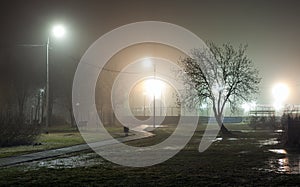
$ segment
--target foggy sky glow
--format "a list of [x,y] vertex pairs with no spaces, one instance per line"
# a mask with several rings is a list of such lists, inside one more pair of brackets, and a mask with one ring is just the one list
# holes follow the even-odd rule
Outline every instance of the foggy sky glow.
[[[285,103],[300,104],[300,79],[299,75],[300,65],[300,21],[300,1],[295,1],[247,1],[229,0],[211,1],[189,0],[185,1],[181,0],[151,0],[97,0],[93,1],[75,0],[30,0],[24,1],[14,0],[1,1],[0,16],[1,29],[0,38],[0,58],[7,46],[25,43],[44,43],[46,39],[50,25],[59,21],[66,24],[68,28],[68,36],[58,49],[80,58],[90,45],[103,34],[119,26],[138,21],[153,20],[173,23],[185,27],[196,34],[205,41],[213,41],[219,43],[229,42],[237,46],[241,43],[248,43],[248,54],[260,71],[262,77],[261,94],[258,99],[258,103],[273,104],[272,87],[279,82],[287,84],[289,88],[289,96]],[[43,54],[35,54],[38,60],[43,60]]]

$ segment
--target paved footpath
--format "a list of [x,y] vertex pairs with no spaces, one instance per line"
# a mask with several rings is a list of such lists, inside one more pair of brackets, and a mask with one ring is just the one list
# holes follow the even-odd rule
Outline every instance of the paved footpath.
[[122,137],[114,139],[101,141],[101,142],[90,143],[90,146],[89,145],[85,144],[83,144],[67,147],[56,149],[51,150],[47,150],[39,152],[22,155],[3,158],[0,159],[0,167],[14,165],[25,162],[28,162],[38,160],[55,157],[66,154],[82,151],[90,149],[90,147],[96,148],[98,147],[115,144],[117,142],[114,140],[118,140],[120,142],[126,142],[139,139],[146,138],[153,136],[155,135],[151,133],[144,131],[135,131],[133,135],[127,136]]

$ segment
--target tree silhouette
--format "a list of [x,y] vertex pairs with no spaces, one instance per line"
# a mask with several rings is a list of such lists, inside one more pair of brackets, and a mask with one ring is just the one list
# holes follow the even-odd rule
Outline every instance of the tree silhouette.
[[[179,64],[183,68],[179,75],[184,82],[186,87],[183,94],[184,98],[184,103],[190,107],[195,107],[200,105],[208,99],[211,103],[213,112],[217,122],[221,129],[221,133],[230,133],[223,123],[223,119],[224,109],[227,103],[230,104],[230,108],[234,111],[237,105],[243,101],[249,101],[253,99],[253,96],[258,93],[258,86],[261,80],[258,70],[254,66],[253,62],[249,59],[245,53],[248,45],[240,45],[238,49],[236,49],[230,44],[225,44],[219,46],[212,42],[207,44],[209,48],[198,49],[194,49],[191,56],[180,60]],[[196,92],[191,92],[190,90],[194,90]]]

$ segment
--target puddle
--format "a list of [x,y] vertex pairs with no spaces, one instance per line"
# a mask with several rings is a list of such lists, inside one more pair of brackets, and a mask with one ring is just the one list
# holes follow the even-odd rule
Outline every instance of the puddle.
[[258,143],[260,146],[272,145],[276,145],[280,143],[277,139],[278,138],[270,138],[272,139],[263,140],[259,140]]
[[298,154],[292,154],[288,153],[285,149],[269,149],[270,152],[273,152],[279,154],[284,154],[285,156],[284,158],[276,159],[270,159],[268,162],[269,167],[270,165],[271,170],[277,172],[277,173],[292,174],[300,174],[300,155]]
[[289,153],[286,157],[279,159],[270,159],[268,163],[272,171],[274,171],[278,173],[291,174],[300,174],[300,155],[289,155]]
[[23,166],[27,166],[29,170],[30,169],[38,169],[43,167],[48,168],[56,169],[67,168],[88,167],[101,164],[102,164],[103,161],[97,154],[93,153],[88,153],[86,154],[78,155],[74,156],[61,158],[57,158],[49,160],[34,161],[32,162],[22,164]]
[[273,131],[276,133],[283,133],[284,131],[280,129],[278,130]]
[[227,140],[231,141],[235,141],[239,139],[237,138],[227,138]]
[[268,151],[279,154],[287,154],[287,153],[285,149],[269,149]]
[[[211,138],[211,139],[207,137],[204,139],[206,141],[214,142],[212,143],[217,142],[219,142],[223,140],[223,138],[222,137],[214,138],[215,139]],[[202,140],[202,141],[203,141],[203,140]]]
[[250,151],[240,151],[239,154],[246,154],[250,153]]
[[256,130],[240,130],[240,132],[245,133],[249,133],[256,132]]
[[223,140],[223,138],[221,137],[216,137],[218,138],[208,136],[206,137],[204,137],[200,139],[199,138],[197,142],[204,141],[211,142],[215,143],[213,142],[219,142]]

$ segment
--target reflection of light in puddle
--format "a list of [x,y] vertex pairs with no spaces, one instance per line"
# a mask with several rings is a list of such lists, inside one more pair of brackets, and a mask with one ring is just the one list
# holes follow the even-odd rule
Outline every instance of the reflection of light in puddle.
[[271,170],[272,170],[279,173],[294,174],[300,174],[300,168],[299,164],[300,160],[300,157],[296,158],[288,157],[284,157],[286,158],[277,159],[273,159],[269,161],[269,166],[270,164]]
[[278,159],[272,159],[269,161],[269,165],[273,171],[280,173],[293,174],[300,174],[300,155],[298,154],[289,154],[283,149],[269,149],[269,151],[279,154],[285,154],[286,156],[286,157]]
[[224,139],[221,137],[217,138],[216,137],[215,141],[222,141]]
[[279,144],[279,140],[278,142],[277,138],[272,138],[270,139],[265,140],[261,140],[257,141],[260,143],[258,144],[262,146],[269,145],[274,145]]
[[204,137],[200,140],[202,141],[213,142],[218,142],[223,140],[223,138],[222,137],[214,138],[216,137],[211,137],[207,136],[209,137]]
[[250,151],[240,151],[239,154],[246,154],[250,153]]
[[247,133],[256,132],[256,130],[239,130],[243,133]]
[[287,173],[291,172],[291,168],[289,166],[289,160],[286,156],[286,158],[278,159],[278,166],[279,164],[278,171],[281,172],[289,172]]
[[227,140],[231,141],[235,141],[239,139],[237,138],[227,138]]
[[286,150],[282,149],[269,149],[269,151],[274,153],[281,154],[287,154]]
[[276,133],[281,133],[285,132],[281,129],[273,131]]
[[205,140],[204,141],[218,142],[223,140],[223,138],[221,137],[217,137],[219,138],[210,139],[206,138],[201,141]]

